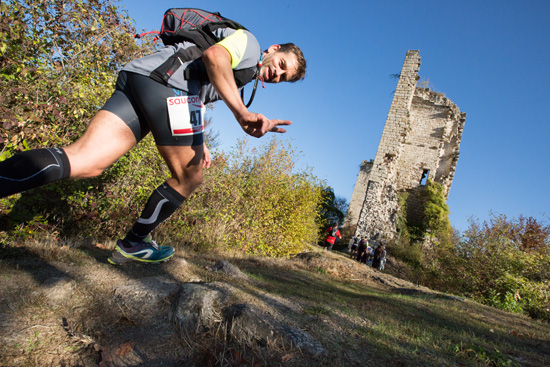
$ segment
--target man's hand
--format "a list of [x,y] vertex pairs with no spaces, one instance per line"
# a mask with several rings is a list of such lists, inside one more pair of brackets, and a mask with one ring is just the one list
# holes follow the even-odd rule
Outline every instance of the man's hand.
[[205,142],[203,145],[204,152],[203,159],[203,168],[204,168],[208,169],[211,165],[211,156],[208,148]]
[[265,115],[249,112],[248,111],[237,118],[238,121],[244,131],[251,136],[259,138],[263,136],[268,132],[285,133],[287,129],[277,127],[283,125],[290,125],[292,121],[275,119],[271,120],[264,116]]

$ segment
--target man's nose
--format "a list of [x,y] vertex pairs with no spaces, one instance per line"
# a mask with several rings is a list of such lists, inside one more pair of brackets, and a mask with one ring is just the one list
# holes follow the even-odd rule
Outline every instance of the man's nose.
[[280,81],[282,77],[285,72],[284,70],[277,68],[275,74],[275,79],[278,81]]

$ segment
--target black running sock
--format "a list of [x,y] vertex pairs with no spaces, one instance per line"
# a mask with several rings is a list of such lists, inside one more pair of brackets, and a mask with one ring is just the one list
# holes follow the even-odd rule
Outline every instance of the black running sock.
[[66,153],[60,148],[40,148],[26,151],[19,153],[4,161],[0,162],[0,198],[31,189],[59,180],[70,177],[70,164]]
[[168,218],[181,206],[185,199],[186,198],[172,188],[165,182],[154,191],[148,200],[140,217],[127,234],[125,238],[125,242],[130,244],[141,241],[158,226]]

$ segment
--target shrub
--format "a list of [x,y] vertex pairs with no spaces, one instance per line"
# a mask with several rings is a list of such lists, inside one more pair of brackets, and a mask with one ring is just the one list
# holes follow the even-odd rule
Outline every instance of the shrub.
[[[539,223],[533,218],[519,218],[510,220],[504,215],[492,215],[490,220],[481,224],[474,220],[470,219],[470,227],[466,230],[462,239],[456,246],[456,256],[459,267],[446,269],[446,273],[462,280],[452,287],[453,291],[469,295],[482,302],[501,308],[516,312],[524,312],[532,316],[549,320],[550,299],[548,294],[550,281],[548,274],[548,265],[550,258],[548,251],[549,242],[548,231],[549,226]],[[524,242],[537,238],[537,246],[532,246]]]
[[406,193],[399,194],[401,214],[397,221],[398,238],[390,244],[390,253],[410,266],[412,271],[407,274],[410,279],[436,289],[472,297],[481,302],[502,309],[519,313],[525,313],[533,317],[550,320],[550,225],[542,223],[531,217],[521,217],[509,220],[505,215],[491,215],[490,220],[482,223],[470,218],[470,227],[461,235],[452,229],[448,220],[449,211],[445,203],[442,186],[429,182],[423,194],[425,202],[424,222],[422,227],[409,226],[403,213],[406,213]]
[[[3,146],[0,156],[0,161],[25,149],[55,146],[65,146],[82,134],[89,120],[112,92],[118,71],[123,64],[151,50],[147,45],[137,46],[132,36],[135,32],[132,21],[108,0],[82,1],[15,0],[0,3],[0,87],[2,94],[0,98],[0,142]],[[6,198],[0,199],[0,226],[5,232],[0,234],[4,238],[10,233],[16,239],[34,235],[38,231],[48,232],[53,236],[66,236],[79,234],[83,223],[100,234],[104,229],[106,209],[113,205],[111,199],[122,200],[123,196],[114,189],[112,183],[122,180],[115,169],[96,179],[80,181],[68,181]]]
[[249,150],[245,140],[239,141],[233,152],[216,157],[202,184],[193,195],[167,224],[162,231],[200,248],[218,247],[230,250],[243,250],[247,252],[272,256],[285,256],[302,251],[306,245],[317,241],[317,210],[321,200],[321,186],[315,177],[304,171],[294,172],[294,152],[290,144],[284,145],[274,138],[265,145]]

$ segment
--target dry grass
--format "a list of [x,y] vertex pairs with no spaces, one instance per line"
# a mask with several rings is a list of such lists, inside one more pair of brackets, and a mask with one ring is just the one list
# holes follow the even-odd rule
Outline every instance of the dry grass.
[[[338,253],[314,252],[297,259],[275,259],[228,254],[203,254],[179,251],[176,259],[161,265],[129,264],[123,267],[112,267],[105,262],[114,244],[97,244],[90,241],[78,243],[31,243],[20,246],[3,245],[0,249],[0,366],[93,366],[142,347],[157,348],[159,354],[179,366],[447,366],[550,366],[550,326],[521,316],[443,295],[376,271],[357,263]],[[310,356],[290,346],[260,345],[254,340],[240,340],[227,333],[226,325],[221,322],[193,339],[185,338],[173,330],[156,335],[157,331],[141,322],[112,300],[112,288],[129,280],[160,275],[175,282],[201,281],[226,283],[235,290],[234,296],[242,302],[250,303],[288,325],[307,333],[321,344],[328,354],[323,357]],[[211,272],[207,267],[220,258],[226,258],[248,275],[250,280],[244,281]],[[68,292],[57,295],[49,291],[51,283]]]

